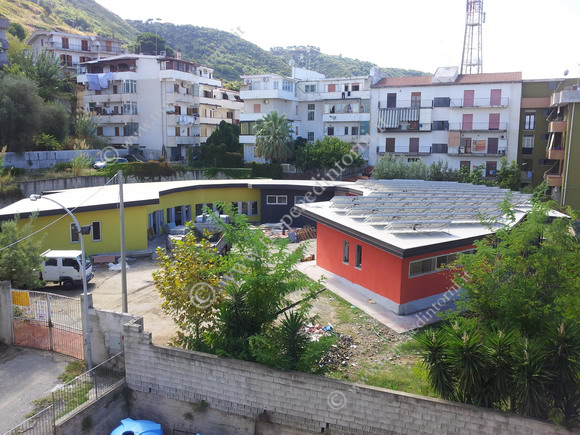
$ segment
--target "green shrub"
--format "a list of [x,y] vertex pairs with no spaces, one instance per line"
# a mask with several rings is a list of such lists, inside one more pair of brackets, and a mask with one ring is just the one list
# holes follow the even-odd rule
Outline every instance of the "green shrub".
[[283,170],[281,164],[263,164],[255,162],[245,164],[246,168],[251,168],[251,178],[262,178],[283,179]]
[[33,144],[32,151],[46,151],[61,150],[62,146],[55,137],[49,134],[44,133],[40,133],[33,138]]

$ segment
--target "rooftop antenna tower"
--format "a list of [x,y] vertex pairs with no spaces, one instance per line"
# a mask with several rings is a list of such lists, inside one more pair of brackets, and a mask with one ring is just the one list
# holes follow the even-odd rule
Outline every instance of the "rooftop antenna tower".
[[483,73],[482,60],[482,26],[485,21],[485,14],[483,11],[483,0],[466,0],[466,19],[464,41],[461,68],[461,74]]

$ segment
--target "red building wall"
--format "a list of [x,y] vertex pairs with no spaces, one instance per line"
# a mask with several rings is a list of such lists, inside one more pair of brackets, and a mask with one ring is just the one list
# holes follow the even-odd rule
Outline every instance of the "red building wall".
[[[409,262],[417,260],[469,249],[474,246],[470,245],[402,259],[381,249],[369,245],[341,232],[318,223],[317,228],[317,265],[333,273],[389,299],[398,304],[403,304],[447,291],[452,285],[449,272],[445,271],[437,272],[409,278]],[[362,266],[360,270],[355,267],[355,253],[357,244],[362,246]],[[345,240],[350,242],[350,261],[348,265],[343,263],[343,245]]]

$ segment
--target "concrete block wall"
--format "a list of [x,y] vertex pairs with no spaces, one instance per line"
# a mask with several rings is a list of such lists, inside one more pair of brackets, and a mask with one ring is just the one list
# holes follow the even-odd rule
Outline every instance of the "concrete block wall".
[[[102,150],[96,149],[89,150],[74,150],[52,151],[34,151],[21,153],[7,152],[4,155],[4,167],[12,167],[24,169],[47,169],[52,167],[59,163],[66,163],[74,160],[77,156],[82,154],[87,155],[92,158],[97,158]],[[128,155],[128,150],[122,149],[118,150],[120,156]]]
[[144,332],[142,321],[125,324],[125,348],[127,385],[133,390],[191,403],[206,400],[213,409],[256,419],[265,411],[271,423],[289,426],[306,432],[319,433],[330,430],[334,434],[431,434],[446,433],[469,434],[476,433],[529,434],[547,435],[566,432],[549,423],[483,408],[366,386],[295,372],[284,372],[253,363],[218,357],[213,355],[152,345],[150,333]]

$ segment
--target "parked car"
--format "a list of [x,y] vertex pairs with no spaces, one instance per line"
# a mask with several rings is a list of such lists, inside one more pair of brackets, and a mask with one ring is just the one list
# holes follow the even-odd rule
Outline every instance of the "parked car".
[[129,154],[124,157],[129,161],[127,162],[143,162],[145,161],[144,157],[139,155],[133,154]]
[[106,161],[95,161],[93,167],[95,169],[101,169],[105,168],[108,164],[119,163],[128,163],[128,159],[119,157],[110,162]]
[[[82,285],[82,273],[81,269],[82,259],[82,252],[79,250],[47,250],[40,255],[44,258],[41,268],[40,278],[45,281],[61,285],[66,288],[70,288],[76,285]],[[92,262],[89,258],[85,258],[85,270],[87,283],[93,278],[92,266]]]

